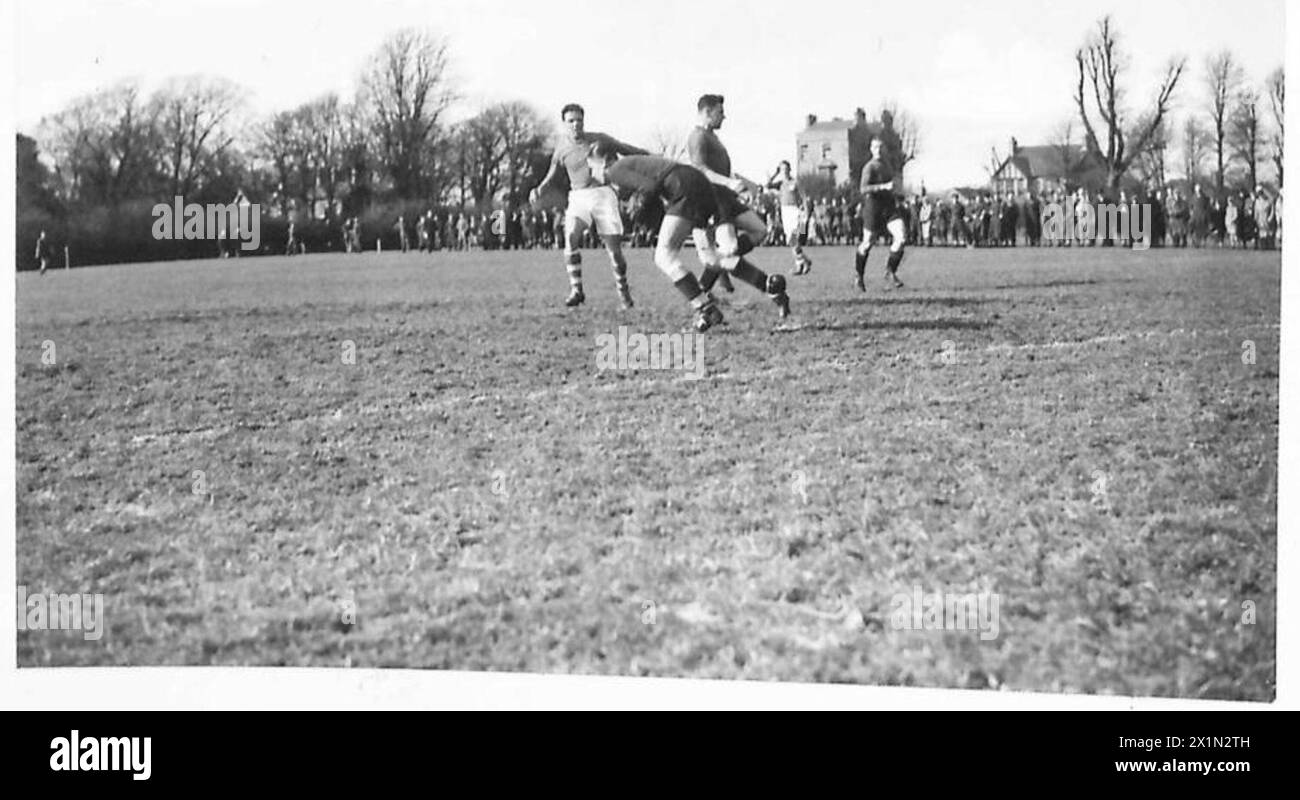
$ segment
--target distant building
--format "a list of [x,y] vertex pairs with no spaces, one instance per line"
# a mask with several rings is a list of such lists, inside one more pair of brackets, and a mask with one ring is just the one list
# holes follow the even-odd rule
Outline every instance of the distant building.
[[990,189],[997,193],[1043,192],[1052,190],[1073,191],[1081,186],[1093,192],[1105,184],[1106,170],[1081,146],[1050,145],[1022,146],[1012,137],[1008,155],[991,177]]
[[853,120],[846,120],[838,117],[828,121],[819,121],[816,115],[809,114],[806,119],[806,127],[796,134],[797,155],[795,169],[796,176],[815,175],[826,177],[836,188],[848,184],[856,185],[863,167],[870,159],[870,138],[882,130],[881,124],[868,122],[865,111],[859,107]]

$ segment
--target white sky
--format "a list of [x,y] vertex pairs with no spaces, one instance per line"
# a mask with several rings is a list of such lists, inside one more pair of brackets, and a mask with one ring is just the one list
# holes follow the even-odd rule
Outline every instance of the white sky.
[[[522,99],[553,115],[570,99],[587,106],[588,126],[642,144],[656,128],[686,131],[693,123],[695,99],[704,91],[726,94],[728,119],[721,133],[738,171],[754,176],[794,153],[794,134],[808,114],[849,117],[860,104],[872,114],[886,97],[898,101],[922,126],[921,155],[908,172],[909,183],[922,179],[932,188],[983,182],[991,146],[1003,153],[1012,134],[1023,144],[1046,143],[1056,123],[1072,115],[1073,52],[1107,8],[1097,4],[1019,0],[898,2],[828,0],[810,7],[798,3],[673,0],[634,4],[564,0],[524,3],[495,0],[370,0],[366,2],[211,0],[17,0],[16,123],[24,133],[76,96],[127,77],[139,77],[151,88],[168,77],[198,73],[222,76],[250,88],[250,112],[283,110],[332,90],[349,97],[361,66],[388,34],[406,25],[431,29],[448,37],[464,97],[456,116],[464,116],[489,100]],[[1164,61],[1178,51],[1192,58],[1179,94],[1182,106],[1202,105],[1204,56],[1224,47],[1234,51],[1256,83],[1283,61],[1283,0],[1131,0],[1111,10],[1133,60],[1129,85],[1135,104],[1150,97]]]

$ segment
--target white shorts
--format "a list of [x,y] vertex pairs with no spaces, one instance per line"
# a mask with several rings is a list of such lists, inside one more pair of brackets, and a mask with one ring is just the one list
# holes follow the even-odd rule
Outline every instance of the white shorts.
[[584,189],[570,190],[565,217],[566,232],[575,229],[575,222],[581,220],[587,227],[594,223],[598,233],[603,236],[621,236],[624,231],[617,195],[612,188],[605,186],[598,186]]
[[792,246],[799,231],[802,213],[800,206],[787,205],[781,206],[781,214],[782,226],[787,240]]

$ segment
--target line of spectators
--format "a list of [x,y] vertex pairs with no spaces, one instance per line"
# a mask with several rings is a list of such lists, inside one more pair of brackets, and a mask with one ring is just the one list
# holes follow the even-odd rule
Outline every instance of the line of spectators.
[[[1209,197],[1198,183],[1189,198],[1178,189],[1143,191],[1131,196],[1124,190],[1110,202],[1099,193],[1048,191],[1040,195],[1033,192],[932,195],[914,195],[902,199],[909,245],[973,247],[1132,245],[1127,217],[1133,204],[1151,203],[1150,233],[1152,246],[1191,247],[1207,246],[1268,249],[1282,246],[1282,198],[1260,186],[1253,195],[1246,192],[1229,193],[1222,199]],[[402,251],[530,249],[555,249],[563,246],[564,211],[502,208],[489,212],[429,210],[411,225],[400,215],[393,226]],[[854,244],[860,239],[862,229],[856,201],[848,196],[805,200],[802,215],[809,246]],[[1068,208],[1076,220],[1084,215],[1083,205],[1118,204],[1121,235],[1111,238],[1104,229],[1088,240],[1044,237],[1042,227],[1044,208],[1049,203]],[[752,199],[754,208],[769,226],[765,246],[788,247],[774,194]],[[625,208],[625,227],[628,247],[653,247],[656,232],[634,221]],[[345,252],[360,252],[362,248],[356,217],[343,221],[342,238]],[[602,246],[593,228],[583,246],[594,248]],[[298,252],[290,225],[286,253]],[[1093,214],[1100,229],[1108,217]]]
[[[411,224],[401,215],[394,222],[392,228],[400,250],[406,252],[413,250],[432,252],[445,250],[554,249],[563,239],[563,214],[550,210],[542,211],[498,209],[489,213],[465,211],[428,210]],[[357,219],[353,217],[342,221],[341,238],[345,252],[361,252],[363,248]]]
[[[970,195],[954,192],[947,196],[914,195],[899,200],[904,212],[909,245],[975,247],[1133,245],[1128,217],[1135,204],[1151,204],[1150,233],[1152,246],[1231,247],[1261,249],[1281,248],[1282,237],[1282,196],[1259,186],[1255,192],[1229,192],[1221,199],[1211,197],[1197,184],[1191,197],[1185,197],[1180,189],[1144,191],[1131,195],[1123,190],[1112,200],[1099,193],[1049,191],[1040,195],[1026,191],[1018,194],[986,192]],[[856,203],[849,199],[806,200],[802,215],[809,245],[837,245],[857,242],[861,232]],[[1088,205],[1095,221],[1094,235],[1087,239],[1043,236],[1044,210],[1048,202],[1069,211],[1075,221],[1082,218]],[[758,212],[769,222],[768,245],[786,246],[779,221],[779,211],[765,202]],[[1117,206],[1119,229],[1113,237],[1105,228],[1111,216],[1095,213],[1098,205]]]

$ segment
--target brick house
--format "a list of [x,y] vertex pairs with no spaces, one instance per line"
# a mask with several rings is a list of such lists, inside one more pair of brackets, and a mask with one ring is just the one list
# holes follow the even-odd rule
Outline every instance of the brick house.
[[870,138],[881,130],[881,124],[868,122],[865,111],[859,107],[852,121],[837,117],[828,121],[819,121],[816,115],[808,114],[805,128],[796,134],[796,159],[793,170],[797,176],[819,175],[829,179],[832,185],[839,187],[847,184],[856,185],[863,167],[870,159]]

